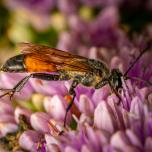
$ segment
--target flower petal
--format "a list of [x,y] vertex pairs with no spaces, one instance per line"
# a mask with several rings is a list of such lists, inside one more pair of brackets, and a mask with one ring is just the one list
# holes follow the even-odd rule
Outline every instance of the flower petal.
[[95,104],[95,106],[97,106],[99,102],[100,103],[103,99],[104,101],[108,96],[110,92],[111,91],[109,86],[107,85],[99,89],[95,90],[95,91],[92,97],[93,101]]
[[110,143],[113,147],[118,149],[122,151],[124,151],[124,150],[126,147],[127,146],[131,145],[131,141],[130,143],[129,139],[123,131],[119,131],[115,133],[111,138]]
[[152,151],[152,137],[148,137],[145,142],[145,147],[144,147],[146,152],[148,152]]
[[12,105],[10,101],[0,101],[0,108],[1,106],[0,110],[0,114],[4,113],[3,114],[5,113],[10,114],[8,113],[13,114],[14,110]]
[[91,115],[93,113],[94,107],[93,103],[92,102],[87,96],[82,94],[81,96],[80,94],[79,103],[79,108],[81,112],[86,114],[87,115]]
[[96,127],[97,125],[97,128],[103,129],[111,133],[113,133],[115,130],[117,126],[112,110],[108,104],[103,101],[102,102],[98,104],[97,108],[95,109],[94,116],[94,123]]
[[81,152],[91,152],[88,146],[87,148],[87,145],[83,145],[81,149]]
[[31,124],[34,129],[43,133],[45,133],[49,132],[49,129],[48,125],[49,121],[51,118],[51,116],[46,113],[42,112],[37,112],[33,114],[32,113],[30,120]]
[[48,134],[45,134],[46,148],[47,146],[48,151],[54,151],[52,150],[57,151],[61,150],[60,149],[59,145],[60,145],[59,141],[54,137]]
[[21,135],[19,139],[19,143],[22,148],[26,150],[33,151],[33,152],[36,151],[38,141],[39,142],[41,138],[40,132],[39,134],[38,132],[31,130],[27,130],[29,131],[26,131]]
[[45,81],[42,81],[42,83],[40,83],[36,80],[31,80],[30,83],[35,90],[35,91],[44,95],[53,95],[58,94],[63,95],[63,96],[67,94],[67,89],[64,84],[64,82],[59,82],[53,81],[49,82]]
[[79,152],[77,150],[72,147],[68,146],[67,146],[64,151],[67,152]]
[[[44,106],[46,110],[54,119],[58,120],[63,121],[65,116],[66,111],[66,107],[67,105],[65,99],[63,97],[58,95],[54,95],[53,97],[45,97],[44,102]],[[71,113],[68,113],[67,122],[68,122],[70,114]]]
[[14,113],[15,115],[15,119],[18,124],[19,122],[19,116],[22,115],[26,116],[27,120],[31,119],[30,118],[30,115],[33,113],[29,110],[24,108],[18,107],[17,106]]
[[2,137],[9,133],[16,132],[18,128],[18,127],[15,123],[11,123],[7,122],[6,123],[4,122],[2,123],[0,123],[0,137]]
[[126,135],[127,135],[132,145],[133,145],[141,149],[142,151],[142,144],[138,137],[136,135],[132,130],[127,129],[126,131]]
[[142,101],[141,101],[139,97],[135,96],[137,97],[134,97],[131,103],[130,112],[134,114],[138,117],[142,117],[144,115],[144,111],[142,110],[144,110]]

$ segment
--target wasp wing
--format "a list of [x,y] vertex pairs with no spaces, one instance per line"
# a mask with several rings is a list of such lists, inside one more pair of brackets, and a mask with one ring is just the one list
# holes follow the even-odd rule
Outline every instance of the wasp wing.
[[[59,50],[54,48],[52,48],[45,46],[29,43],[20,43],[19,46],[20,49],[23,54],[27,54],[33,58],[34,59],[41,62],[49,64],[55,66],[56,70],[56,71],[63,70],[66,71],[74,71],[85,72],[89,70],[91,70],[91,68],[87,63],[87,61],[88,59],[84,57],[76,55],[73,54],[68,52]],[[55,70],[51,70],[54,71],[55,71]]]

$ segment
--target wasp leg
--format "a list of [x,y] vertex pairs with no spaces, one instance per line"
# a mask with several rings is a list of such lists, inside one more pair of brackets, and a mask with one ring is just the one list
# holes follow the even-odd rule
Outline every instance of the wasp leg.
[[114,89],[113,91],[116,95],[118,97],[118,101],[117,104],[119,105],[121,101],[121,98],[117,91],[117,90]]
[[118,93],[117,90],[116,91],[112,85],[111,85],[107,79],[105,79],[101,81],[97,84],[96,83],[95,89],[98,89],[103,87],[104,85],[109,84],[112,91],[113,92],[114,92],[116,96],[117,96],[119,100],[117,104],[120,104],[121,98]]
[[29,74],[31,75],[27,76],[21,80],[16,84],[14,88],[10,89],[0,89],[0,90],[4,91],[8,91],[7,92],[0,96],[0,98],[1,98],[6,95],[9,95],[10,97],[11,100],[15,92],[21,92],[19,91],[23,88],[30,78],[34,78],[50,81],[56,80],[54,81],[59,80],[68,80],[69,78],[65,76],[64,78],[62,75],[62,77],[59,75],[55,75],[40,73],[32,73],[34,74]]
[[69,94],[72,95],[72,99],[68,105],[66,109],[66,111],[64,119],[64,129],[66,126],[66,121],[68,112],[71,108],[73,104],[75,96],[76,96],[75,90],[74,90],[76,87],[80,82],[79,80],[73,80],[72,84],[69,91]]
[[106,79],[105,79],[101,81],[95,85],[95,89],[97,89],[101,88],[107,84],[108,84],[108,80]]
[[115,89],[114,88],[109,82],[110,87],[112,91],[112,93],[113,91],[118,98],[119,100],[117,103],[117,105],[119,105],[121,101],[121,99],[120,95],[119,95],[117,90]]
[[5,97],[3,96],[9,95],[10,96],[10,100],[11,100],[15,92],[19,92],[24,86],[26,84],[30,77],[32,77],[32,73],[31,75],[27,76],[21,80],[16,84],[14,88],[10,89],[0,89],[0,90],[4,91],[8,91],[7,92],[0,96],[0,98]]

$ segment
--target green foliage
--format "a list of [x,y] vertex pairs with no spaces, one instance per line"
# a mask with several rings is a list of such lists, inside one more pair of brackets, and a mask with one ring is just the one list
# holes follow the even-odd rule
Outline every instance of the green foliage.
[[9,12],[4,6],[3,6],[1,2],[0,3],[0,40],[4,38],[6,36],[6,32],[9,24],[8,20],[9,22],[9,15],[10,17]]
[[52,28],[52,27],[45,31],[39,32],[41,31],[36,31],[35,29],[31,27],[33,38],[33,42],[36,43],[46,45],[53,47],[55,47],[57,43],[58,39],[58,33],[56,29],[54,28]]

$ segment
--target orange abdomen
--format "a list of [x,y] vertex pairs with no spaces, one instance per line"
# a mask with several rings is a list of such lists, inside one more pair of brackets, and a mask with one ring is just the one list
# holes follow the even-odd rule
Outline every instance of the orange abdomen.
[[36,59],[34,56],[30,55],[26,55],[24,59],[25,66],[27,71],[30,72],[56,72],[57,70],[56,66],[55,65],[51,63],[52,64]]

